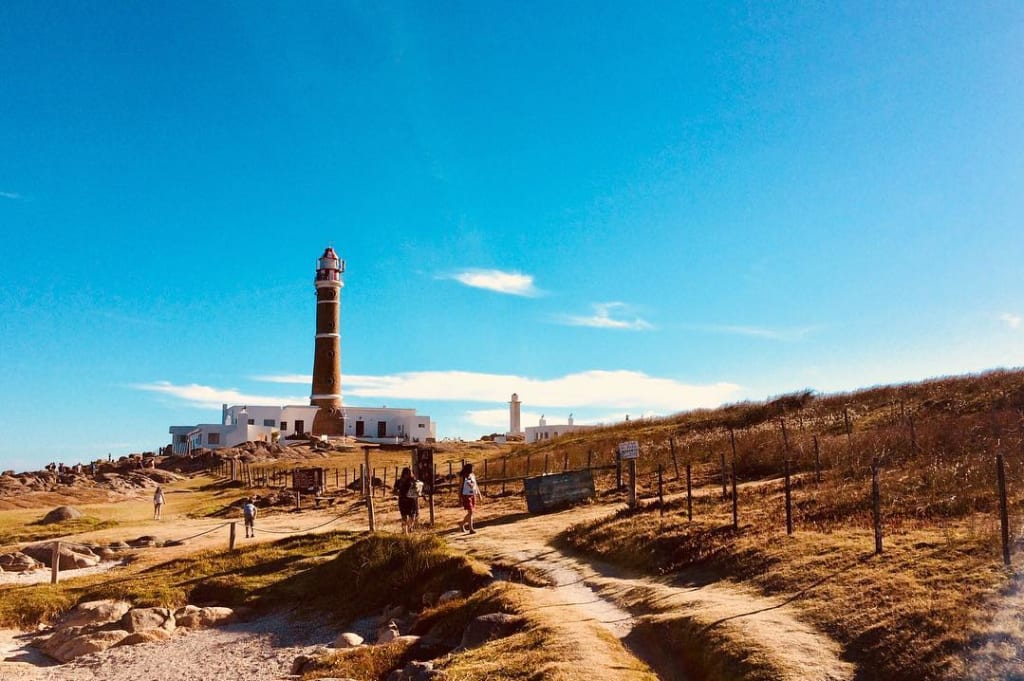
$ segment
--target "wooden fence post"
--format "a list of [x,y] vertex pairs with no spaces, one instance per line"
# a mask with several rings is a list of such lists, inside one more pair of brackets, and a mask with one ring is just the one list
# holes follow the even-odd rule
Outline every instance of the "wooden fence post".
[[365,464],[360,462],[360,493],[365,496],[367,487]]
[[488,478],[488,462],[486,458],[485,458],[483,462],[483,478],[486,479]]
[[[366,486],[366,491],[365,496],[368,514],[368,526],[371,533],[375,531],[375,516],[373,503],[372,486],[372,479]],[[363,447],[365,460],[365,470],[370,472],[370,447]]]
[[567,450],[564,454],[563,467],[563,472],[567,472],[569,465],[569,454]]
[[722,497],[724,500],[728,495],[727,487],[728,483],[728,478],[726,466],[726,460],[724,450],[720,450],[720,463],[721,475]]
[[234,552],[236,541],[236,521],[231,521],[229,527],[229,550]]
[[1005,565],[1010,565],[1011,562],[1010,551],[1008,509],[1004,459],[1002,453],[997,453],[996,457],[1000,515],[1003,559]]
[[616,490],[621,491],[623,486],[622,479],[622,460],[616,454]]
[[882,543],[882,535],[881,512],[880,492],[878,462],[876,457],[872,462],[871,468],[872,474],[872,499],[873,519],[875,542],[875,554],[879,555],[883,552]]
[[792,516],[791,495],[790,472],[790,463],[788,457],[784,461],[785,495],[785,501],[786,521],[787,535],[793,534]]
[[434,514],[435,514],[434,499],[434,489],[437,478],[437,466],[436,462],[433,466],[433,479],[431,482],[429,496],[428,495],[429,513],[430,525],[433,526],[435,521]]
[[665,516],[665,508],[663,492],[663,468],[662,464],[658,464],[658,487],[659,505],[660,515]]
[[547,476],[549,469],[549,454],[545,452],[544,461],[544,467],[543,474]]
[[629,459],[628,462],[629,482],[628,489],[628,503],[631,508],[636,508],[637,504],[637,492],[636,459]]
[[820,457],[819,440],[817,435],[813,435],[813,439],[815,459],[815,464],[816,482],[819,483],[821,482],[821,472]]
[[61,541],[58,541],[53,542],[51,558],[51,584],[55,584],[58,583],[59,577],[60,550]]
[[738,531],[738,502],[737,485],[735,459],[731,463],[732,495],[732,506],[733,528]]
[[692,500],[692,488],[691,467],[691,463],[686,463],[686,478],[687,500],[687,508],[688,520],[692,521],[693,517]]

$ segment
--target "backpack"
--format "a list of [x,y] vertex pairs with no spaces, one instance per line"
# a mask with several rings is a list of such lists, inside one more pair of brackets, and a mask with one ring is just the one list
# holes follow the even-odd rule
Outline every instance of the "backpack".
[[420,497],[422,493],[423,485],[422,481],[417,480],[411,482],[406,493],[406,498],[416,499]]

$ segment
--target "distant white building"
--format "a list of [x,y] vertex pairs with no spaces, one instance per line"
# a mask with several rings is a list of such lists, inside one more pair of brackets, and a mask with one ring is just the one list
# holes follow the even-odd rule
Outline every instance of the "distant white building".
[[[320,406],[229,406],[225,404],[222,408],[222,422],[217,424],[201,424],[193,426],[171,426],[170,430],[173,453],[182,455],[201,447],[212,449],[233,447],[246,442],[271,442],[287,440],[289,436],[308,434]],[[361,407],[344,407],[345,435],[364,441],[381,444],[402,443],[423,443],[436,440],[436,425],[428,416],[420,415],[413,409],[404,409]]]
[[529,443],[542,441],[554,438],[570,433],[588,430],[597,426],[574,424],[573,417],[570,413],[567,424],[549,425],[543,415],[539,420],[539,425],[534,427],[527,427],[525,430],[525,442]]

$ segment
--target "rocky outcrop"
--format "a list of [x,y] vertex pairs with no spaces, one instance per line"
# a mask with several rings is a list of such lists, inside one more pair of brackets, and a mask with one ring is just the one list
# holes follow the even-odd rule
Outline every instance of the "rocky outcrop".
[[176,627],[175,617],[171,610],[164,608],[157,608],[136,608],[125,613],[121,619],[121,626],[130,633],[134,633],[158,629],[162,629],[168,632],[173,632]]
[[[84,545],[60,542],[58,564],[60,570],[70,570],[95,566],[100,562],[100,558],[88,547]],[[22,552],[41,562],[48,567],[52,567],[53,547],[52,541],[47,543],[30,545],[23,548]]]
[[26,572],[44,567],[43,563],[22,552],[13,552],[9,553],[0,554],[0,571],[7,572]]
[[85,602],[79,604],[62,618],[58,626],[62,628],[79,627],[98,627],[118,621],[132,608],[128,602],[109,599]]
[[364,644],[364,638],[356,633],[346,632],[339,635],[334,641],[332,645],[334,648],[343,649],[358,647]]
[[204,628],[226,623],[236,615],[232,609],[225,607],[200,607],[192,605],[188,605],[175,611],[174,616],[177,626],[191,628]]
[[67,662],[80,656],[104,650],[118,643],[130,633],[123,630],[90,630],[85,627],[68,627],[59,629],[38,647],[49,656],[61,662]]

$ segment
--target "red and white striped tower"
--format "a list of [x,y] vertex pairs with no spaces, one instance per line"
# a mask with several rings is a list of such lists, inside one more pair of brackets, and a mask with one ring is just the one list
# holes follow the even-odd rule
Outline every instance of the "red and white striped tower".
[[343,284],[342,275],[346,265],[329,246],[318,260],[315,282],[317,301],[315,347],[312,382],[311,405],[319,406],[312,427],[312,435],[344,435],[344,419],[342,407],[341,380],[340,297]]

